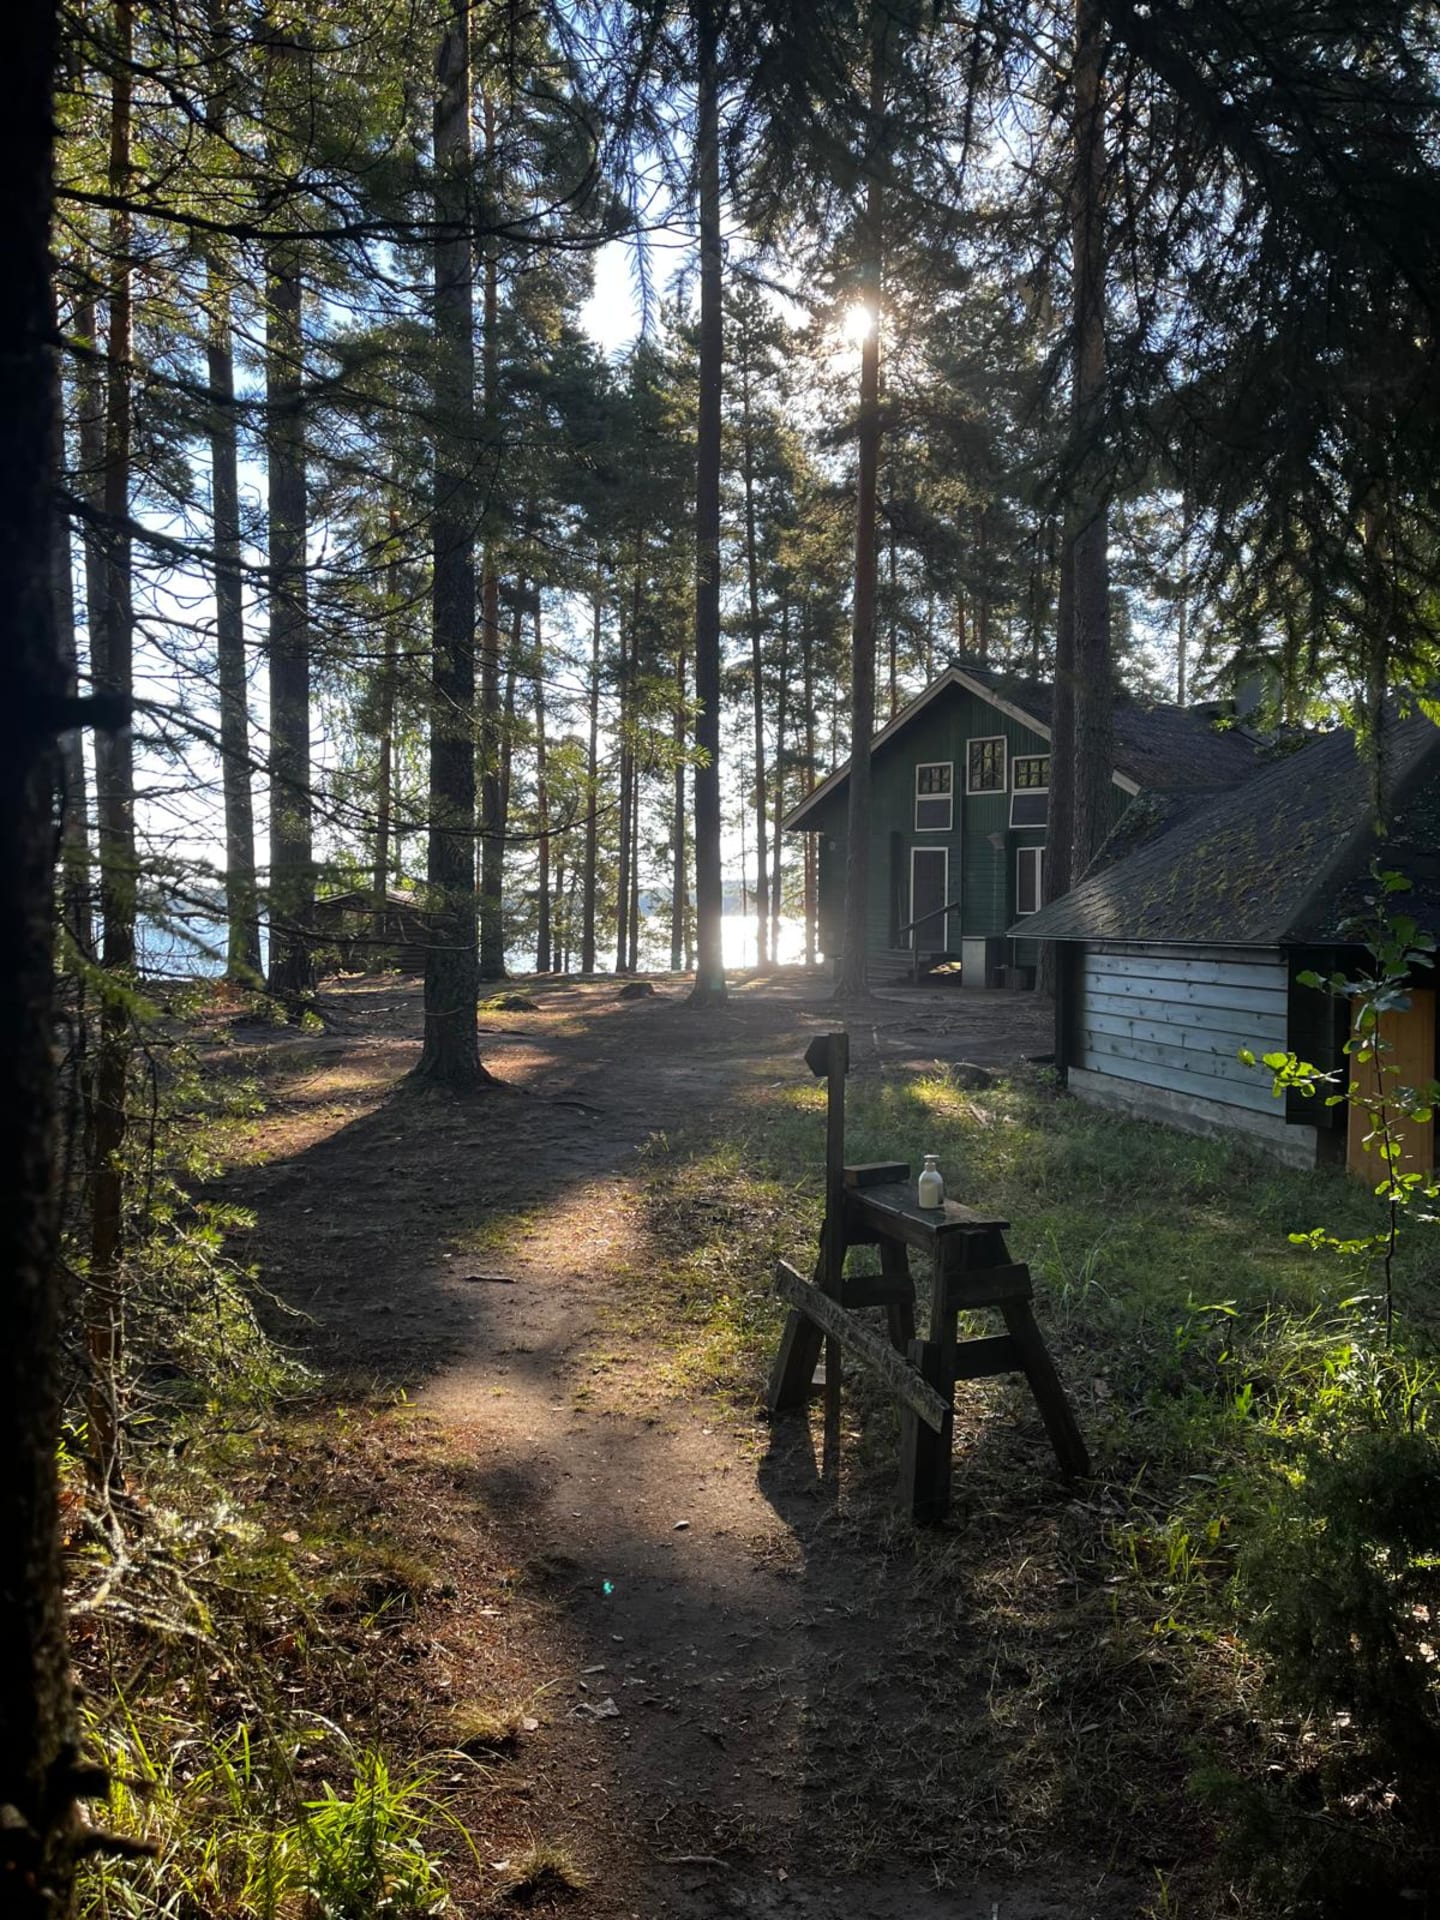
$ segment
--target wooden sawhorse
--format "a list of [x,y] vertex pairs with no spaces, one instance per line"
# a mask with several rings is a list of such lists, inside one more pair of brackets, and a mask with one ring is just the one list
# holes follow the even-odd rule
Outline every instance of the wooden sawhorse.
[[[909,1178],[864,1185],[874,1172],[901,1170],[845,1167],[839,1248],[822,1247],[814,1284],[782,1265],[778,1285],[792,1304],[766,1396],[771,1412],[803,1407],[808,1401],[823,1340],[856,1345],[901,1402],[902,1437],[899,1484],[901,1507],[919,1522],[939,1521],[948,1511],[952,1470],[954,1392],[957,1382],[1020,1371],[1029,1383],[1064,1475],[1082,1477],[1090,1472],[1087,1449],[1033,1314],[1029,1267],[1011,1262],[1004,1238],[1009,1222],[949,1201],[940,1209],[921,1209]],[[925,1257],[930,1274],[928,1336],[915,1338],[916,1292],[909,1259],[911,1249]],[[1006,1332],[960,1341],[956,1325],[961,1311],[997,1308]],[[878,1245],[882,1264],[881,1275],[845,1275],[844,1260],[850,1246]],[[878,1341],[853,1310],[884,1306],[894,1359],[876,1352]]]

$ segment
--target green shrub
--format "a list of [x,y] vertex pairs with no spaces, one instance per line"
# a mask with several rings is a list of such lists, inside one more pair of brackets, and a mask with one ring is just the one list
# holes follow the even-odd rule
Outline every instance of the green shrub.
[[1251,1639],[1271,1657],[1274,1687],[1283,1698],[1315,1713],[1348,1715],[1361,1738],[1382,1748],[1415,1779],[1440,1771],[1440,1671],[1435,1650],[1440,1624],[1440,1443],[1426,1431],[1387,1430],[1351,1433],[1329,1448],[1316,1447],[1303,1461],[1238,1559],[1239,1590],[1252,1617]]

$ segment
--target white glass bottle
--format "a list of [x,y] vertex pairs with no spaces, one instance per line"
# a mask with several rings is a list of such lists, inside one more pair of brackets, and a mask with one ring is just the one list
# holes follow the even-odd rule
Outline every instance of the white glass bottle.
[[945,1197],[944,1180],[938,1168],[938,1155],[928,1152],[924,1158],[924,1166],[918,1180],[918,1205],[922,1208],[933,1209],[943,1205]]

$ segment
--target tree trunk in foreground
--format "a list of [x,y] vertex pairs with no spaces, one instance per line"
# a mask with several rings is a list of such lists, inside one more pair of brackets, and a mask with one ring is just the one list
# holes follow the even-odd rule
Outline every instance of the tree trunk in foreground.
[[0,1209],[0,1288],[6,1331],[0,1354],[0,1780],[0,1878],[7,1920],[61,1920],[69,1912],[74,1840],[75,1754],[57,1521],[60,1370],[54,1102],[54,826],[57,716],[46,711],[65,693],[55,631],[51,572],[54,385],[49,267],[54,13],[44,0],[22,0],[7,26],[9,102],[0,135],[0,198],[7,244],[6,297],[0,304],[0,630],[6,635],[7,700],[0,705],[0,1145],[4,1171],[4,1205]]
[[723,357],[721,215],[718,86],[718,35],[714,0],[694,0],[698,92],[696,151],[698,174],[700,276],[699,365],[696,504],[695,675],[697,706],[695,737],[699,757],[693,775],[697,937],[697,967],[690,999],[696,1005],[723,1003],[727,993],[723,960],[723,887],[721,853],[720,746],[720,496]]
[[862,997],[868,989],[867,940],[871,790],[871,742],[874,733],[877,569],[876,512],[881,431],[879,403],[880,317],[884,205],[879,177],[881,128],[884,99],[884,28],[878,0],[874,17],[870,99],[871,174],[867,190],[862,296],[872,322],[862,348],[858,434],[857,530],[852,640],[852,681],[844,923],[836,992],[839,999]]
[[474,429],[474,344],[470,230],[471,163],[468,0],[458,0],[438,48],[434,115],[436,240],[434,254],[435,347],[432,632],[433,647],[430,726],[428,862],[431,926],[424,987],[424,1042],[415,1078],[465,1091],[490,1079],[479,1061],[476,1028],[478,985],[476,868],[474,838],[476,786],[475,722]]

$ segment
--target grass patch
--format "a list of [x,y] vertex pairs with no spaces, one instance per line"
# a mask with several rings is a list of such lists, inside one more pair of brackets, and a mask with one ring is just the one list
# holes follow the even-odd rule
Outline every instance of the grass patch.
[[459,1755],[451,1748],[442,1766],[417,1749],[416,1732],[425,1719],[423,1681],[412,1674],[412,1622],[421,1608],[442,1606],[436,1574],[367,1519],[386,1412],[311,1406],[257,1416],[244,1436],[225,1434],[211,1451],[202,1436],[164,1463],[151,1461],[143,1506],[79,1535],[72,1601],[89,1745],[112,1781],[104,1824],[150,1852],[149,1858],[87,1860],[76,1897],[79,1920],[168,1920],[197,1915],[249,1920],[327,1915],[417,1920],[449,1909],[454,1858],[474,1854],[466,1828],[455,1812]]
[[498,1705],[476,1700],[456,1703],[449,1724],[451,1743],[457,1751],[479,1757],[511,1753],[518,1746],[522,1733],[536,1724],[529,1702],[509,1702]]
[[586,1890],[588,1882],[567,1848],[554,1842],[542,1842],[534,1845],[511,1863],[501,1898],[512,1906],[528,1907],[561,1904],[577,1897]]

